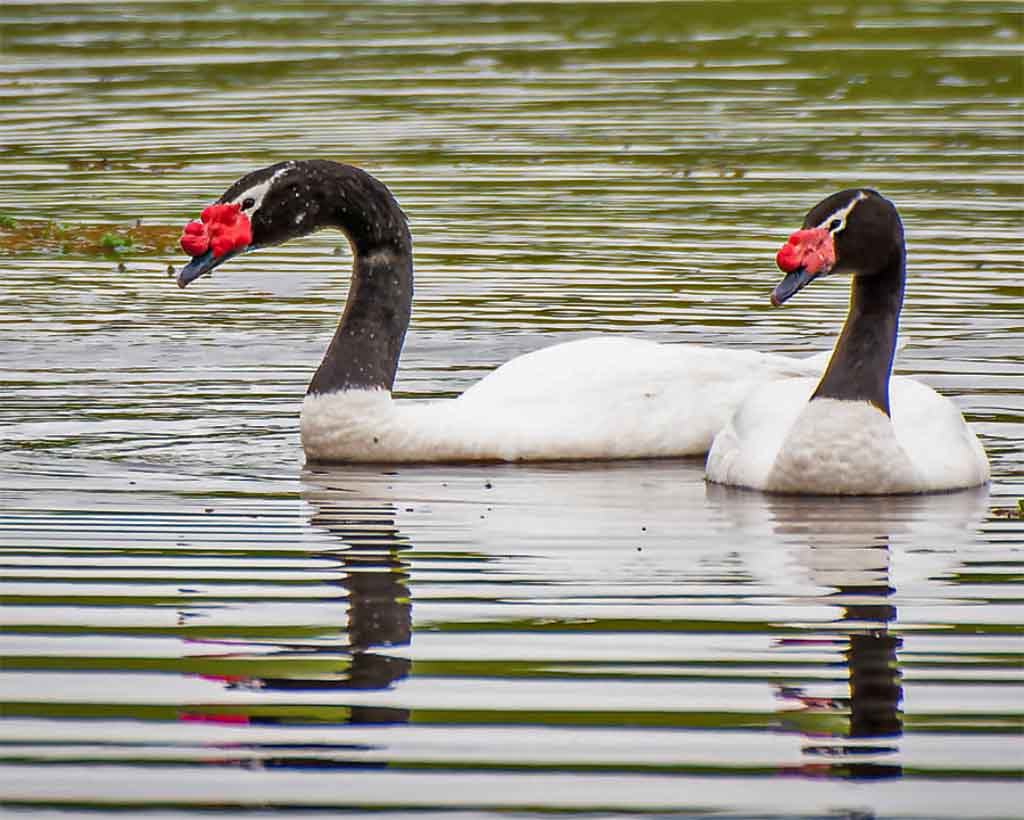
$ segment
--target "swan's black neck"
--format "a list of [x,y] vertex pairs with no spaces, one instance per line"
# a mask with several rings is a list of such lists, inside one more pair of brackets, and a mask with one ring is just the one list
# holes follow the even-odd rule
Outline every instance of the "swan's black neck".
[[413,294],[412,243],[405,216],[389,191],[382,183],[357,168],[324,161],[320,163],[309,163],[310,170],[301,183],[298,200],[305,194],[307,203],[316,203],[316,207],[303,213],[312,216],[319,211],[319,227],[334,226],[344,232],[349,240],[354,256],[350,289],[342,317],[321,363],[309,385],[308,394],[323,394],[352,389],[392,389],[406,330],[410,319]]
[[899,315],[902,305],[905,281],[905,253],[901,247],[888,266],[878,273],[867,276],[854,276],[848,316],[827,368],[812,397],[848,400],[867,400],[889,415],[889,382],[896,345]]

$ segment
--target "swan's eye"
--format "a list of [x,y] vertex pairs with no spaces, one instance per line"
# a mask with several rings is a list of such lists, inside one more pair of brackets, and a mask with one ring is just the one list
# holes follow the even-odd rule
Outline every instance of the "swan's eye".
[[253,207],[255,203],[255,199],[251,197],[247,197],[242,203],[242,210],[248,210]]
[[828,230],[831,233],[837,231],[842,225],[842,221],[838,219],[834,219],[829,223]]

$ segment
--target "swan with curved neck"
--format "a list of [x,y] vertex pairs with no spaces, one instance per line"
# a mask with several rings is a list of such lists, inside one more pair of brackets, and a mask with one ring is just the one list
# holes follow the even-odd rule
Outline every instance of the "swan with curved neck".
[[808,213],[802,229],[793,234],[777,255],[777,264],[786,275],[772,293],[772,304],[779,306],[815,279],[834,273],[852,274],[851,300],[846,321],[821,380],[802,378],[779,380],[751,391],[715,439],[707,459],[708,481],[776,492],[839,495],[867,495],[944,491],[981,485],[989,479],[989,463],[980,442],[951,401],[913,379],[891,376],[906,277],[906,254],[902,223],[893,204],[871,189],[850,189],[828,196]]
[[182,248],[193,258],[178,274],[181,288],[239,254],[291,240],[324,228],[336,228],[347,235],[354,257],[348,298],[340,321],[304,399],[300,425],[304,450],[311,461],[413,462],[644,458],[701,455],[748,390],[768,380],[820,373],[822,361],[689,345],[668,345],[621,337],[597,337],[555,345],[512,359],[456,398],[424,402],[393,400],[391,394],[413,302],[412,242],[405,216],[387,187],[359,168],[325,160],[287,161],[242,176],[182,234]]

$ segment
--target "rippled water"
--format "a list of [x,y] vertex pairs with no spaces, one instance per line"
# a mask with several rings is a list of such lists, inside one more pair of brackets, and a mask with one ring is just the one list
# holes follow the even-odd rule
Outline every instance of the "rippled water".
[[911,340],[896,366],[954,397],[981,435],[994,467],[990,489],[928,498],[789,500],[705,486],[699,461],[583,465],[304,469],[296,429],[301,394],[338,317],[349,258],[330,234],[241,259],[182,293],[166,275],[182,259],[136,249],[118,261],[51,246],[5,245],[0,302],[0,522],[4,583],[0,771],[9,812],[149,812],[154,816],[282,810],[539,814],[552,811],[742,817],[1015,817],[1021,801],[1024,525],[1001,514],[1024,495],[1024,313],[1021,19],[1012,3],[670,4],[38,4],[7,1],[0,10],[0,156],[5,174],[0,215],[84,227],[142,222],[173,232],[246,170],[280,159],[319,155],[360,164],[390,184],[410,217],[416,245],[417,300],[397,386],[403,396],[450,396],[517,352],[596,331],[787,352],[828,348],[843,318],[847,291],[839,281],[810,288],[783,311],[769,308],[773,252],[819,197],[844,186],[874,185],[899,205],[907,227],[911,275],[901,329]]

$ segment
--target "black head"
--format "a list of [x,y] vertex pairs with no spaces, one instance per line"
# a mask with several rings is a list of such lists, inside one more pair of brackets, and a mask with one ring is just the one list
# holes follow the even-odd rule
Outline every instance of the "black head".
[[804,221],[804,228],[825,228],[833,237],[835,248],[835,263],[831,273],[847,273],[857,276],[871,276],[888,269],[893,263],[902,259],[904,251],[904,237],[902,223],[894,204],[874,190],[864,188],[841,191],[824,199],[809,212]]
[[859,277],[870,277],[902,266],[905,250],[903,229],[897,210],[891,202],[872,189],[860,188],[841,191],[826,198],[811,209],[805,218],[802,229],[793,234],[777,255],[777,264],[787,275],[772,294],[772,304],[781,304],[816,278],[833,273],[846,273]]
[[[183,287],[237,255],[257,248],[280,243],[298,235],[294,220],[287,219],[287,213],[278,213],[286,203],[297,202],[285,181],[286,176],[300,177],[303,170],[300,163],[283,162],[246,174],[230,186],[217,201],[216,206],[204,209],[201,222],[193,222],[186,226],[181,245],[193,258],[179,273],[178,284]],[[230,236],[218,245],[217,233],[226,233]],[[221,205],[236,205],[234,211],[216,207]]]
[[289,161],[279,163],[248,173],[235,182],[219,199],[219,203],[237,203],[250,221],[252,229],[252,241],[247,250],[277,245],[315,230],[317,223],[314,217],[318,215],[321,203],[318,198],[309,196],[312,185],[309,163],[302,161]]
[[219,248],[214,240],[204,247],[205,227],[212,233],[219,229],[203,215],[203,223],[191,223],[185,230],[201,237],[193,242],[183,241],[182,246],[194,258],[179,272],[178,283],[182,287],[238,254],[279,244],[329,226],[343,229],[357,250],[369,251],[396,234],[400,239],[408,236],[404,217],[386,186],[358,168],[327,160],[300,160],[282,162],[248,173],[232,184],[218,200],[219,205],[238,206],[237,223],[249,229],[247,233],[239,227],[237,240],[229,248],[226,239]]

